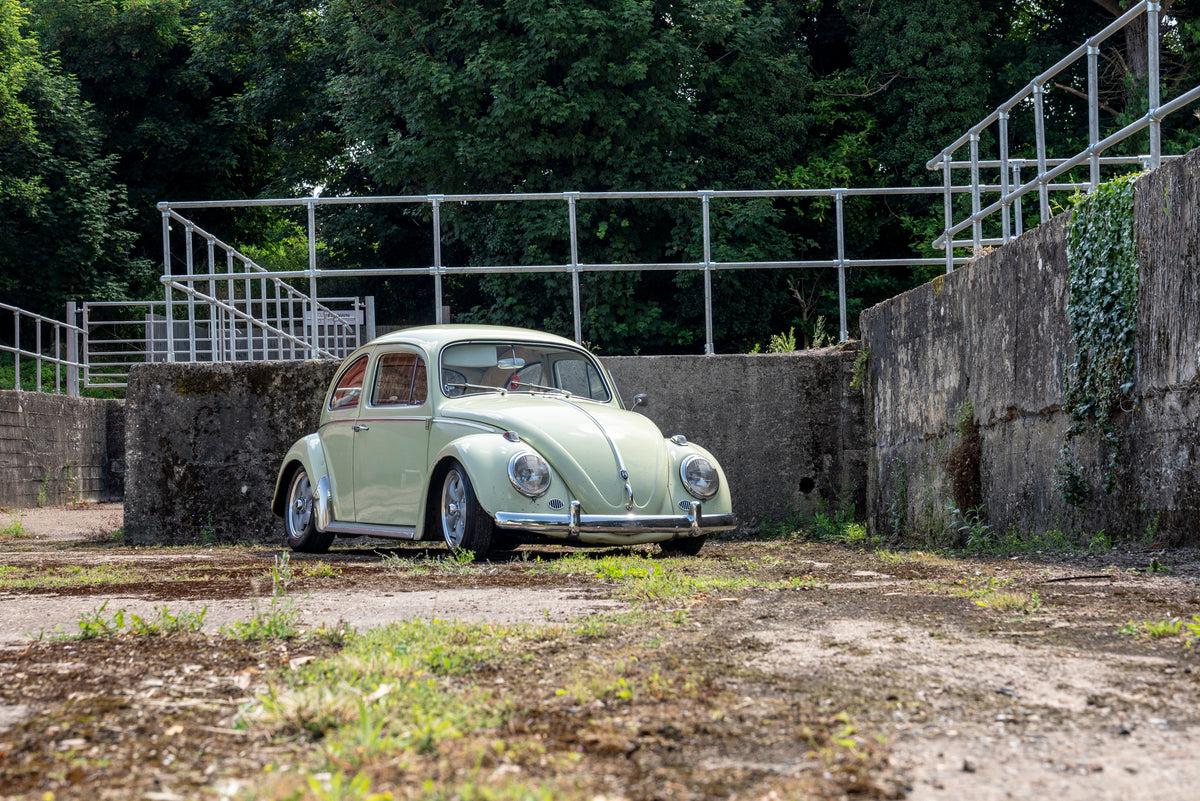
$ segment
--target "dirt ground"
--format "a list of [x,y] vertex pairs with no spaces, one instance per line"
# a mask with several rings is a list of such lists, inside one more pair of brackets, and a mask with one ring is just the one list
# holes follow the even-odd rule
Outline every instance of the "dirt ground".
[[[554,747],[584,754],[578,769],[609,790],[596,799],[836,798],[989,799],[1195,799],[1200,789],[1200,660],[1185,627],[1172,636],[1150,636],[1143,622],[1200,620],[1200,553],[1139,544],[1092,555],[1029,554],[990,558],[881,553],[796,540],[709,542],[698,557],[678,560],[688,570],[745,568],[766,581],[803,575],[804,583],[790,589],[753,588],[686,599],[687,626],[662,631],[663,662],[707,677],[706,693],[674,703],[625,707],[616,729],[596,713],[561,728]],[[79,510],[17,510],[25,535],[0,539],[0,797],[16,799],[117,798],[243,798],[249,781],[286,748],[233,725],[240,708],[263,690],[266,675],[326,654],[334,645],[305,639],[255,645],[217,636],[221,626],[252,616],[271,596],[270,568],[282,551],[274,548],[130,548],[110,536],[121,527],[121,508],[109,505]],[[615,585],[591,573],[567,574],[533,568],[561,556],[562,549],[524,547],[511,556],[456,571],[404,571],[439,550],[339,541],[327,556],[291,558],[296,577],[290,590],[306,627],[345,622],[359,630],[410,617],[546,624],[635,608]],[[103,606],[147,615],[167,603],[173,612],[206,609],[204,636],[59,639]],[[808,732],[815,720],[842,726],[857,768],[847,773]],[[1020,610],[980,604],[1000,590],[1030,599]],[[504,676],[515,695],[543,692],[534,677]],[[578,653],[578,660],[597,659],[628,644],[607,640]],[[27,586],[5,577],[35,575],[93,578]],[[548,718],[558,714],[551,694],[541,707]]]

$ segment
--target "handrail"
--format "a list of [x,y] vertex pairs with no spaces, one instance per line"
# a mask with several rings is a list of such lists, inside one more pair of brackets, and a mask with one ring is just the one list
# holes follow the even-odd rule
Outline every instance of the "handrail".
[[[13,313],[14,324],[14,340],[12,346],[0,342],[0,352],[13,353],[14,365],[14,389],[21,390],[21,358],[33,359],[35,363],[34,392],[42,392],[42,363],[47,362],[54,365],[55,379],[55,393],[61,393],[64,381],[62,373],[65,367],[66,394],[75,397],[79,395],[79,372],[85,365],[78,360],[78,341],[84,330],[71,321],[74,304],[68,304],[67,321],[57,320],[34,313],[0,301],[0,311]],[[21,324],[23,319],[31,321],[35,327],[35,345],[33,350],[21,347]],[[50,326],[53,331],[54,356],[43,353],[43,326]],[[64,345],[67,352],[63,354],[61,349]]]
[[[1187,91],[1165,104],[1161,104],[1159,64],[1161,4],[1155,0],[1142,0],[1120,15],[1106,27],[1044,71],[925,163],[928,170],[942,170],[945,223],[942,234],[931,244],[946,251],[947,272],[952,270],[953,237],[971,226],[973,248],[978,249],[984,240],[981,223],[1000,211],[1000,242],[1007,242],[1013,237],[1011,211],[1021,198],[1037,189],[1039,194],[1041,223],[1051,217],[1048,193],[1061,187],[1050,182],[1075,168],[1089,164],[1089,180],[1077,187],[1091,191],[1100,182],[1100,166],[1140,162],[1145,169],[1155,169],[1168,157],[1161,153],[1161,120],[1200,99],[1200,86]],[[1099,118],[1099,56],[1101,44],[1141,16],[1147,18],[1147,111],[1142,117],[1101,138]],[[1086,56],[1087,62],[1088,147],[1064,158],[1050,158],[1046,152],[1045,91],[1054,78]],[[1009,157],[1008,116],[1032,97],[1033,102],[1036,159]],[[972,212],[959,222],[954,221],[949,174],[956,169],[970,169],[972,190]],[[1134,157],[1105,157],[1102,153],[1135,134],[1149,130],[1149,155]],[[1000,200],[983,207],[980,197],[984,189],[979,176],[982,169],[999,169],[1001,180]],[[981,160],[978,150],[982,134],[998,123],[999,159]],[[1035,178],[1021,182],[1018,170],[1035,162],[1038,169]],[[970,161],[954,161],[954,153],[970,144]],[[1021,224],[1018,214],[1017,234]]]

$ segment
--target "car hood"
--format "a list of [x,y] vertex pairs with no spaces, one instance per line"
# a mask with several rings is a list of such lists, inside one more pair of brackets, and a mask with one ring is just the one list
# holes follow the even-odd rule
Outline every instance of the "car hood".
[[575,401],[556,396],[510,394],[505,396],[487,395],[457,399],[444,404],[440,412],[444,416],[492,425],[504,430],[512,430],[544,457],[567,484],[570,491],[581,503],[585,513],[624,512],[626,504],[625,479],[621,478],[615,450],[628,473],[628,483],[633,492],[635,510],[658,507],[667,491],[668,457],[666,441],[657,426],[643,415],[602,404]]

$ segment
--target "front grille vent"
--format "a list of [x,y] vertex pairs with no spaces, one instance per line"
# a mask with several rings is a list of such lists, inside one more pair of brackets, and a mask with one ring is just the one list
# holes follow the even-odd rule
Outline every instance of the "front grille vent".
[[564,509],[565,505],[564,501],[560,499],[555,498],[548,501],[548,505],[551,509],[555,510],[559,510]]
[[691,512],[691,505],[689,501],[683,500],[678,503],[679,508],[685,512]]

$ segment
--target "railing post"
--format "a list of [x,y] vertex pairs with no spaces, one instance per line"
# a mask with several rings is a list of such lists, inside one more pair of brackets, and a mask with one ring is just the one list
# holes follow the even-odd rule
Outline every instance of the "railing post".
[[846,289],[845,246],[844,223],[844,194],[842,190],[835,191],[837,236],[840,332],[840,343],[849,340]]
[[[195,323],[195,302],[194,283],[189,279],[187,283],[188,335],[188,344],[189,362],[193,363],[197,361],[196,356]],[[189,222],[185,227],[186,259],[186,274],[190,279],[194,274],[194,254],[193,247],[194,225]]]
[[308,344],[308,359],[317,359],[317,287],[316,272],[317,266],[315,220],[315,199],[306,202],[307,212],[307,228],[309,265],[307,274],[309,283],[309,295],[307,304],[310,310],[308,335],[305,339]]
[[566,192],[568,206],[571,265],[574,335],[574,341],[578,344],[582,344],[581,299],[578,241],[577,230],[577,214],[576,203],[580,192]]
[[1161,121],[1158,117],[1158,109],[1160,105],[1160,31],[1159,27],[1160,21],[1161,3],[1156,0],[1147,3],[1148,57],[1148,102],[1150,150],[1151,169],[1157,169],[1161,164]]
[[979,148],[980,138],[978,132],[972,132],[969,139],[970,147],[971,169],[972,232],[972,243],[973,255],[977,255],[981,249],[982,231],[982,222],[979,216],[981,208],[981,196],[979,166]]
[[703,189],[700,193],[702,209],[703,256],[705,323],[705,355],[711,355],[715,354],[713,328],[711,250],[710,201],[712,191]]
[[[209,303],[209,323],[210,327],[208,333],[209,359],[212,363],[218,361],[217,350],[217,331],[219,311],[214,304]],[[209,297],[216,299],[215,262],[215,240],[211,235],[206,238],[207,246],[207,259],[209,279],[208,283]]]
[[20,342],[20,313],[14,310],[13,314],[14,326],[14,390],[21,390],[20,379],[21,347]]
[[1089,139],[1090,162],[1089,167],[1089,192],[1094,191],[1100,182],[1100,153],[1097,147],[1100,140],[1099,101],[1098,96],[1099,92],[1098,61],[1100,49],[1097,45],[1089,41],[1087,48],[1088,89]]
[[943,154],[942,170],[943,174],[944,212],[944,245],[946,256],[946,274],[954,272],[954,260],[953,237],[950,233],[953,224],[952,185],[952,154],[948,151]]
[[1043,224],[1050,219],[1050,212],[1048,194],[1048,187],[1045,177],[1047,170],[1044,109],[1044,88],[1042,84],[1034,84],[1033,93],[1035,104],[1035,132],[1038,169],[1038,175],[1040,206],[1040,220]]
[[[175,353],[173,329],[173,307],[172,288],[169,280],[164,286],[166,342],[166,362],[175,362]],[[169,277],[172,273],[171,269],[170,222],[170,213],[169,208],[164,208],[162,216],[164,251],[164,275]],[[153,334],[151,338],[153,346]]]
[[[1014,220],[1014,233],[1017,238],[1023,233],[1023,221],[1022,200],[1019,194],[1015,199],[1013,204]],[[1014,162],[1012,166],[1013,176],[1012,185],[1016,187],[1022,187],[1020,162]]]
[[1009,182],[1009,141],[1008,124],[1011,112],[1001,109],[998,114],[999,132],[999,155],[1000,165],[999,174],[1001,185],[1001,217],[1002,239],[1004,243],[1010,242],[1012,229],[1011,220],[1011,204],[1008,199],[1011,186]]
[[431,205],[433,232],[434,299],[434,323],[440,325],[446,322],[443,318],[443,294],[442,275],[443,271],[441,243],[441,218],[440,209],[443,195],[433,195],[429,197]]

